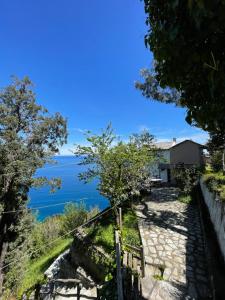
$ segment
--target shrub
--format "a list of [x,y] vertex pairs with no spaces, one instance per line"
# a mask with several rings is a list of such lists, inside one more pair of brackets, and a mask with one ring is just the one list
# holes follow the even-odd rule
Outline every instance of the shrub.
[[21,299],[24,292],[28,293],[34,290],[37,284],[41,284],[45,282],[45,279],[44,272],[58,256],[68,248],[72,241],[72,239],[61,239],[50,248],[52,249],[47,250],[43,255],[38,258],[37,259],[28,261],[28,263],[26,267],[26,271],[23,275],[23,278],[17,288],[17,293],[19,297],[17,298]]
[[210,160],[211,158],[211,166],[214,172],[217,172],[222,171],[223,167],[222,159],[223,153],[223,151],[221,150],[216,150],[218,151],[214,151],[211,155]]
[[86,221],[88,216],[88,212],[84,203],[82,202],[78,202],[80,203],[70,203],[66,205],[65,204],[64,213],[62,217],[62,230],[63,234],[68,233],[68,232],[73,230],[80,225]]
[[[35,225],[31,233],[30,238],[30,244],[29,251],[32,255],[32,258],[36,258],[45,253],[46,250],[51,249],[52,245],[48,246],[49,243],[54,240],[57,239],[62,231],[62,217],[60,216],[54,216],[48,218],[44,221]],[[33,254],[31,253],[36,252]],[[36,250],[39,249],[39,251]]]
[[192,197],[189,195],[180,195],[178,198],[179,201],[183,203],[188,204],[192,201]]
[[132,210],[129,210],[124,214],[123,219],[123,228],[122,233],[123,241],[126,245],[127,244],[134,246],[140,246],[140,238],[138,228],[137,218],[135,214]]
[[110,225],[103,226],[101,225],[97,226],[96,232],[95,235],[94,242],[98,245],[102,246],[107,252],[111,253],[114,249],[114,225],[112,224],[108,224]]
[[98,207],[97,206],[92,208],[91,208],[89,212],[88,210],[87,218],[88,220],[91,219],[97,215],[100,211]]
[[182,164],[172,170],[173,177],[175,178],[177,186],[181,189],[181,194],[185,195],[189,195],[193,189],[194,186],[196,186],[199,180],[200,175],[200,171],[198,167],[194,166],[188,167],[186,167]]
[[214,172],[209,172],[203,175],[203,180],[206,184],[210,191],[215,193],[218,194],[218,195],[222,201],[225,201],[225,174],[224,176],[222,172],[212,173]]

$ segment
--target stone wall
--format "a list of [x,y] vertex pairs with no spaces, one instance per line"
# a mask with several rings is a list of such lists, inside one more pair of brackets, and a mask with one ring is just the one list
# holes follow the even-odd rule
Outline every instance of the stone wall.
[[100,247],[96,246],[92,242],[88,240],[83,232],[78,232],[74,237],[74,239],[70,249],[71,262],[75,265],[81,266],[87,272],[91,275],[96,282],[100,283],[104,282],[106,276],[109,272],[111,268],[111,265],[113,262],[112,258]]
[[203,195],[206,205],[207,205],[210,216],[210,218],[214,227],[215,233],[216,231],[217,239],[225,262],[225,203],[221,201],[218,197],[218,196],[213,193],[211,193],[201,178],[200,183],[200,184]]

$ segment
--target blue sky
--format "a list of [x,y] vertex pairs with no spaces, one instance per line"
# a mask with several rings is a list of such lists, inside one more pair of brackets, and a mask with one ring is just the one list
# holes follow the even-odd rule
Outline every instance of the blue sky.
[[180,140],[190,138],[199,142],[206,142],[207,134],[185,123],[185,110],[171,106],[148,101],[134,88],[134,82],[140,79],[139,72],[141,68],[150,67],[152,62],[152,54],[144,47],[144,36],[146,32],[143,1],[137,0],[65,0],[40,0],[36,1],[24,0],[1,0],[0,9],[0,87],[3,87],[9,83],[11,75],[23,76],[28,75],[34,83],[38,102],[45,106],[52,112],[58,111],[68,119],[69,137],[68,145],[63,148],[62,154],[66,154],[74,143],[83,142],[82,130],[89,129],[97,132],[111,121],[116,133],[126,138],[129,134],[146,128],[160,140],[169,139],[176,137]]

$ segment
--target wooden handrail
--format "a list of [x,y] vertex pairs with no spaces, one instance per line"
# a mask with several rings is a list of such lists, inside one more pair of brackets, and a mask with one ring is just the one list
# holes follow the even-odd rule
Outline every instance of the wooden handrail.
[[72,278],[74,279],[55,279],[49,280],[53,282],[64,283],[74,283],[79,284],[82,282],[80,280],[76,279]]
[[116,252],[116,256],[117,274],[117,286],[118,300],[122,300],[124,299],[123,294],[123,285],[122,281],[121,264],[121,247],[119,235],[119,233],[116,229],[115,234]]
[[130,249],[135,251],[141,253],[142,250],[141,247],[131,246],[133,245],[128,244],[124,244],[125,247],[130,248]]
[[[80,298],[80,292],[82,287],[81,282],[80,280],[73,278],[69,278],[71,279],[53,279],[49,281],[53,283],[53,287],[52,294],[53,296],[57,295],[61,295],[62,294],[55,290],[56,287],[55,286],[56,283],[74,283],[76,285],[77,291],[76,299],[79,300]],[[55,300],[55,297],[54,298]]]

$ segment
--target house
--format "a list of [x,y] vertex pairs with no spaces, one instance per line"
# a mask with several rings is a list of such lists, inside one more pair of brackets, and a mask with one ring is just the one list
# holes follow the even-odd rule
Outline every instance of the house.
[[177,143],[176,139],[174,137],[173,140],[169,142],[159,142],[154,144],[158,150],[161,157],[159,162],[156,167],[153,168],[152,175],[156,177],[161,178],[163,182],[169,182],[173,181],[171,171],[173,168],[180,164],[183,164],[188,167],[195,165],[200,167],[200,166],[204,165],[204,156],[203,151],[206,147],[202,145],[191,140],[185,140],[181,142]]

